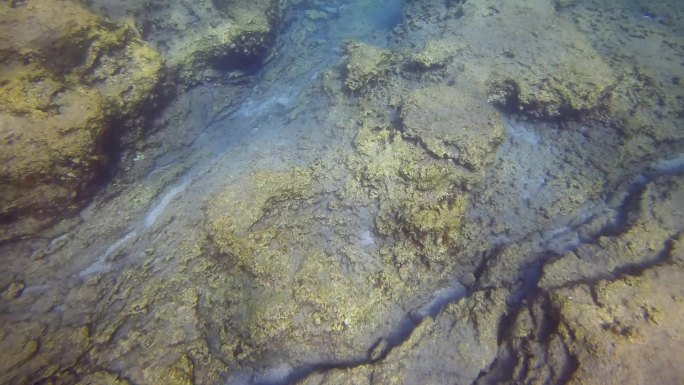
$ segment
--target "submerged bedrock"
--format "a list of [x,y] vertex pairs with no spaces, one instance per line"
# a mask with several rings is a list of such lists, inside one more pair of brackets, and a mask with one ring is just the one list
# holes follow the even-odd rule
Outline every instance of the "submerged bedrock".
[[[301,384],[603,383],[682,382],[682,227],[684,223],[682,85],[672,80],[682,75],[682,6],[678,2],[525,0],[413,1],[225,1],[121,3],[102,1],[27,0],[2,7],[3,54],[0,106],[5,161],[0,284],[0,384]],[[115,138],[118,151],[105,151]]]

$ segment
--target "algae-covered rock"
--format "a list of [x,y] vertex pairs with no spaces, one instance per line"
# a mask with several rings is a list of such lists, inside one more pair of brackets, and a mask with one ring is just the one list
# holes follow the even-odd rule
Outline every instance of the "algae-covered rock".
[[424,382],[437,384],[456,383],[472,383],[478,376],[480,372],[488,367],[496,356],[497,348],[497,322],[506,308],[505,298],[506,294],[505,290],[495,290],[488,292],[476,292],[470,297],[448,306],[435,318],[427,318],[416,329],[408,341],[392,352],[375,371],[374,378],[379,379],[381,383],[396,384],[411,384]]
[[449,159],[469,169],[480,171],[493,160],[494,151],[503,139],[503,126],[497,112],[482,98],[476,98],[464,93],[453,87],[439,85],[418,90],[411,94],[404,103],[401,114],[403,126],[408,137],[418,140],[435,156]]
[[617,79],[612,70],[587,37],[572,21],[558,16],[553,2],[544,0],[526,0],[522,2],[488,1],[464,4],[462,21],[454,31],[470,50],[470,54],[460,61],[469,77],[486,83],[484,87],[490,101],[511,111],[524,113],[535,119],[567,119],[576,117],[601,108]]
[[582,285],[553,292],[550,298],[560,322],[557,332],[576,362],[577,368],[572,375],[571,380],[587,384],[601,384],[609,382],[624,383],[641,383],[647,380],[657,383],[678,383],[684,376],[684,360],[679,353],[684,342],[684,327],[681,322],[684,312],[681,304],[684,299],[684,291],[680,283],[684,277],[684,271],[681,264],[654,268],[637,277],[627,277],[614,281],[599,281],[590,288]]
[[346,44],[345,51],[349,57],[348,62],[346,67],[347,71],[345,83],[349,90],[354,91],[359,91],[370,85],[374,84],[382,80],[384,72],[388,70],[388,65],[392,56],[390,51],[363,43],[350,41]]
[[403,343],[395,348],[380,362],[344,370],[335,370],[324,376],[311,378],[306,384],[317,384],[334,385],[367,383],[371,379],[371,383],[402,385],[426,383],[432,384],[473,383],[481,372],[487,369],[496,356],[498,346],[497,342],[498,320],[506,309],[505,290],[493,290],[486,292],[476,292],[472,296],[457,303],[448,305],[440,314],[433,318],[426,318],[414,329],[410,337]]
[[[639,155],[639,142],[646,140],[658,142],[675,142],[684,138],[684,132],[681,128],[680,119],[674,118],[684,116],[684,112],[681,102],[681,95],[677,95],[676,91],[671,89],[672,85],[666,85],[656,80],[654,75],[663,76],[662,73],[650,74],[638,65],[634,65],[625,74],[615,87],[607,104],[609,113],[611,118],[621,130],[628,143],[625,150],[625,157]],[[662,69],[663,73],[671,73],[669,69]]]
[[[31,321],[11,322],[3,319],[0,323],[2,331],[0,335],[0,370],[0,382],[5,383],[35,383],[37,379],[51,377],[55,378],[62,377],[70,378],[71,374],[62,372],[62,368],[73,364],[92,344],[89,338],[89,332],[87,327],[78,327],[64,326],[52,332],[47,335],[47,327],[40,321]],[[46,351],[50,353],[46,355],[40,354]]]
[[458,51],[464,48],[463,45],[458,42],[451,39],[440,39],[438,40],[429,40],[422,51],[411,56],[410,63],[421,70],[426,70],[444,67]]
[[[377,280],[399,288],[420,284],[424,287],[431,287],[442,278],[442,274],[456,267],[457,261],[453,254],[462,238],[463,218],[469,198],[469,190],[478,184],[502,137],[502,127],[498,119],[498,113],[481,97],[477,100],[445,85],[434,85],[407,95],[396,123],[392,125],[383,120],[382,108],[402,90],[402,81],[394,69],[400,63],[394,63],[387,77],[393,80],[386,90],[361,94],[363,110],[359,112],[359,124],[354,142],[356,154],[347,158],[347,166],[360,184],[368,189],[368,194],[377,202],[378,210],[374,219],[375,229],[384,241],[379,251],[384,264],[393,268],[377,276]],[[453,158],[442,154],[445,143],[456,143],[451,149]],[[457,155],[455,148],[461,149]]]
[[[513,110],[518,110],[535,118],[552,119],[573,117],[590,112],[601,106],[615,80],[607,66],[601,62],[597,56],[577,60],[573,63],[566,62],[562,64],[552,65],[547,69],[534,73],[528,72],[491,77],[489,94],[491,102]],[[593,60],[595,64],[587,66],[582,60]],[[593,67],[597,70],[588,70]],[[550,77],[549,72],[553,73]]]
[[[682,182],[672,177],[666,177],[648,184],[640,196],[639,205],[626,215],[629,221],[618,234],[600,237],[594,244],[585,244],[547,263],[538,282],[539,294],[517,314],[515,324],[505,338],[506,348],[523,354],[514,356],[499,355],[503,364],[491,373],[490,381],[502,375],[500,371],[505,366],[515,368],[510,376],[514,381],[525,382],[532,378],[553,382],[563,379],[579,383],[598,384],[616,381],[627,383],[641,383],[644,373],[659,383],[676,382],[683,377],[681,356],[677,353],[682,343],[683,289],[678,283],[684,274],[682,263],[684,256],[682,229],[684,214],[684,190]],[[507,259],[515,259],[516,252],[512,249]]]
[[263,61],[268,57],[275,42],[281,18],[281,13],[287,2],[280,0],[201,0],[189,2],[183,1],[158,1],[120,2],[113,4],[107,0],[90,0],[84,3],[91,11],[121,23],[131,24],[140,31],[146,41],[160,52],[170,70],[179,76],[177,85],[181,89],[207,81],[221,81],[228,80],[251,73],[260,67]]
[[375,221],[375,230],[395,244],[382,250],[389,263],[395,266],[406,279],[432,279],[427,277],[419,278],[418,272],[425,272],[431,265],[444,263],[448,256],[447,251],[454,245],[461,231],[461,220],[467,203],[467,195],[461,187],[475,182],[476,178],[471,173],[444,160],[437,160],[423,149],[402,138],[400,133],[385,126],[376,126],[372,119],[364,119],[364,123],[358,131],[355,142],[359,155],[348,159],[348,166],[362,184],[370,189],[371,196],[377,197],[379,208]]
[[144,32],[146,39],[160,51],[171,68],[178,72],[181,81],[187,86],[211,79],[219,79],[229,76],[236,76],[253,71],[266,59],[275,41],[284,2],[277,0],[204,0],[190,3],[178,2],[148,3],[136,12],[136,22]]
[[20,224],[10,233],[23,233],[78,207],[108,162],[108,153],[117,146],[115,123],[135,118],[143,107],[153,102],[162,66],[160,55],[141,41],[135,30],[125,25],[119,26],[106,21],[73,2],[57,0],[35,0],[15,8],[4,7],[0,9],[0,50],[2,57],[0,64],[0,130],[2,137],[0,159],[3,165],[0,175],[3,185],[0,195],[0,215],[2,222]]
[[[336,207],[323,192],[323,182],[311,170],[295,168],[284,172],[258,172],[247,177],[235,186],[230,186],[207,202],[207,225],[210,238],[217,251],[214,256],[230,273],[229,281],[237,288],[233,294],[239,306],[224,315],[241,322],[235,324],[235,333],[240,336],[238,359],[253,360],[259,357],[286,357],[298,361],[350,358],[362,352],[373,328],[371,320],[381,315],[384,307],[379,305],[381,293],[369,278],[371,272],[378,269],[365,249],[372,246],[372,236],[363,230],[362,218],[342,217],[345,207]],[[354,241],[361,235],[361,242]],[[320,206],[321,201],[330,203]]]
[[540,287],[551,289],[572,282],[584,282],[618,274],[629,266],[636,266],[652,264],[660,260],[672,241],[682,230],[684,219],[684,182],[680,178],[668,177],[656,182],[650,183],[645,187],[633,214],[633,218],[619,236],[600,236],[595,243],[583,244],[573,251],[565,254],[560,258],[546,265],[540,283]]

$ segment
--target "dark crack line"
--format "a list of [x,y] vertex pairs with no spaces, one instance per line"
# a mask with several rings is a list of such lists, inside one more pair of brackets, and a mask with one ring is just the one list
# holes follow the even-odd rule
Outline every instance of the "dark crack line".
[[[476,283],[467,289],[459,283],[454,288],[454,294],[441,298],[437,295],[427,304],[408,312],[390,333],[372,343],[363,357],[334,361],[324,361],[305,364],[296,367],[283,376],[253,375],[249,383],[255,385],[288,385],[297,383],[316,373],[339,369],[351,369],[364,365],[373,365],[383,361],[393,350],[409,339],[413,332],[425,318],[437,316],[449,304],[468,297],[475,292],[487,288],[479,285],[479,278],[486,273],[489,261],[498,257],[505,247],[499,247],[493,250],[484,252],[482,260],[475,270]],[[539,289],[538,284],[542,276],[544,266],[557,255],[549,250],[542,242],[542,250],[538,253],[541,257],[523,268],[518,279],[523,281],[520,288],[511,291],[509,298],[509,311],[502,318],[499,326],[498,339],[500,345],[504,341],[511,353],[506,363],[500,353],[487,371],[483,371],[474,382],[484,380],[486,376],[499,370],[501,364],[510,365],[517,351],[510,344],[512,333],[512,324],[522,309],[530,309],[527,300],[543,295],[545,307],[549,307],[548,291]],[[639,198],[643,193],[647,184],[661,177],[677,175],[684,172],[684,154],[672,160],[662,160],[638,175],[626,188],[610,197],[605,202],[610,202],[612,198],[623,196],[618,201],[608,205],[609,209],[615,210],[620,220],[615,224],[619,227],[605,227],[582,243],[590,242],[602,236],[610,236],[615,229],[621,229],[620,234],[632,225],[627,218],[634,206],[629,203]],[[552,321],[555,325],[548,325],[543,341],[537,341],[547,347],[558,326],[558,316],[553,317],[551,309],[546,309],[543,314],[547,322]],[[564,345],[567,361],[559,375],[561,380],[567,381],[577,368],[576,360]],[[642,271],[658,263],[671,254],[671,249],[675,239],[678,235],[670,238],[653,263],[647,263],[636,271]],[[565,231],[546,240],[545,244],[569,232],[576,232],[603,212],[599,212],[571,226]],[[634,269],[627,269],[621,276],[630,272],[634,273]],[[513,374],[514,367],[508,370],[509,376]],[[578,246],[574,246],[565,251],[573,251]],[[532,241],[531,236],[526,236],[527,242]]]
[[419,307],[411,310],[398,322],[394,329],[385,336],[377,339],[369,347],[364,356],[346,360],[330,361],[324,361],[304,364],[296,367],[284,376],[278,377],[274,376],[269,378],[268,374],[254,375],[248,383],[256,385],[286,385],[295,384],[315,373],[324,372],[337,369],[352,369],[364,365],[373,365],[383,361],[396,347],[400,346],[409,339],[413,332],[427,316],[433,318],[440,314],[449,304],[454,303],[466,297],[468,292],[464,286],[457,282],[450,287],[436,291],[430,301]]
[[[488,383],[493,380],[498,382],[508,379],[514,379],[516,349],[513,345],[513,323],[523,310],[533,310],[525,299],[543,298],[542,304],[546,309],[543,314],[555,322],[548,331],[548,335],[536,342],[545,347],[544,355],[548,353],[550,338],[558,327],[558,317],[553,317],[553,310],[549,309],[550,303],[548,293],[554,290],[582,285],[588,286],[594,303],[598,304],[594,286],[601,281],[616,281],[629,276],[636,276],[653,267],[674,262],[672,253],[675,241],[683,235],[681,230],[663,242],[663,246],[650,261],[619,266],[611,271],[592,278],[570,281],[556,287],[541,290],[538,286],[545,265],[554,260],[555,253],[546,248],[538,253],[541,257],[525,267],[519,277],[523,282],[522,286],[509,295],[509,311],[501,318],[497,338],[500,350],[488,370],[481,373],[473,383]],[[638,207],[639,200],[649,184],[660,178],[678,175],[684,173],[684,154],[679,154],[677,158],[661,160],[640,173],[623,189],[613,194],[606,199],[609,209],[616,211],[615,218],[612,224],[605,226],[589,239],[580,243],[594,242],[602,236],[614,237],[624,233],[635,224],[630,216]],[[559,383],[566,383],[578,367],[577,359],[570,352],[564,342],[563,347],[567,359],[561,373],[556,373]],[[499,257],[504,247],[500,247],[495,251],[485,252],[484,258],[476,271],[477,283],[481,276],[487,272],[488,262]],[[549,239],[544,243],[549,244],[552,240],[572,231],[576,232],[601,213],[596,213],[585,220],[572,226],[568,230]],[[523,364],[528,365],[526,358],[522,358]],[[490,374],[496,378],[487,378]],[[541,328],[536,326],[533,331]]]

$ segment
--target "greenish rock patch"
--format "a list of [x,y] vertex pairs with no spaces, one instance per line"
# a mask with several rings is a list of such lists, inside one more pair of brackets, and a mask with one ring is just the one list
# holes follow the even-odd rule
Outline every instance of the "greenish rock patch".
[[112,24],[72,2],[37,0],[16,9],[4,7],[0,10],[1,51],[3,59],[0,64],[0,160],[3,164],[0,174],[4,187],[0,193],[0,217],[3,224],[8,225],[6,236],[31,232],[80,207],[92,190],[93,184],[109,163],[108,153],[118,140],[117,125],[128,125],[132,130],[141,111],[154,105],[158,86],[162,73],[162,60],[157,52],[141,41],[140,36],[129,26]]

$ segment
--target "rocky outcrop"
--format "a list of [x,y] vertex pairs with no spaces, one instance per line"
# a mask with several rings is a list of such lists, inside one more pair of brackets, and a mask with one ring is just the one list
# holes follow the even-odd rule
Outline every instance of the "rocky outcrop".
[[[157,167],[146,176],[83,212],[82,221],[57,237],[47,236],[0,244],[6,267],[0,272],[0,383],[236,384],[279,383],[332,384],[452,384],[641,382],[644,374],[657,383],[681,383],[682,251],[683,196],[681,138],[680,39],[667,28],[652,28],[643,17],[609,1],[498,0],[405,2],[404,22],[386,39],[363,28],[354,32],[373,43],[350,42],[343,46],[338,31],[372,25],[377,20],[360,18],[385,0],[346,3],[321,16],[328,3],[302,3],[302,13],[283,40],[283,55],[266,67],[259,83],[222,86],[210,82],[189,92],[157,122],[159,136],[178,136],[186,151],[166,154],[164,145],[139,154]],[[206,79],[222,81],[241,74],[239,67],[214,67],[214,52],[205,52],[195,32],[229,28],[239,15],[231,15],[233,2],[123,2],[120,8],[95,0],[89,6],[104,12],[140,10],[126,24],[138,26],[166,54],[173,54],[184,87]],[[94,117],[125,110],[99,92]],[[597,77],[574,65],[597,65]],[[63,90],[81,90],[65,80]],[[220,51],[229,40],[209,47]]]
[[[682,343],[682,327],[679,321],[682,315],[681,299],[684,293],[677,283],[682,279],[684,255],[682,247],[682,218],[684,214],[684,184],[678,177],[664,177],[646,185],[644,191],[635,193],[633,206],[627,206],[626,221],[620,229],[610,229],[615,235],[600,235],[594,243],[588,243],[554,258],[543,267],[537,285],[539,289],[515,313],[510,327],[503,327],[499,338],[503,341],[497,360],[480,380],[481,384],[497,383],[505,379],[523,382],[533,381],[554,382],[573,381],[590,384],[600,384],[617,380],[627,383],[642,383],[644,374],[659,383],[677,382],[684,374],[681,370],[681,360],[677,352]],[[512,248],[501,258],[512,262],[524,255],[522,250]],[[500,276],[507,275],[500,269]]]
[[257,172],[207,201],[207,228],[211,243],[216,249],[214,256],[227,273],[223,289],[236,306],[220,310],[230,333],[235,337],[222,343],[220,350],[226,356],[241,360],[250,360],[269,357],[286,357],[293,362],[346,359],[354,356],[365,349],[365,343],[374,329],[365,320],[381,317],[386,308],[380,303],[383,296],[380,289],[374,286],[373,273],[378,273],[378,267],[369,260],[369,251],[376,246],[370,230],[364,230],[365,215],[348,216],[350,207],[337,206],[339,201],[325,191],[326,179],[321,170],[296,168],[281,172]]
[[79,207],[108,163],[109,152],[117,147],[118,140],[115,124],[137,116],[141,109],[154,103],[155,91],[161,75],[162,65],[160,55],[141,40],[135,30],[125,25],[116,25],[94,15],[74,2],[55,0],[38,0],[20,4],[16,8],[2,7],[0,11],[0,50],[3,59],[0,65],[0,131],[2,138],[0,155],[2,188],[0,192],[0,215],[2,222],[14,226],[6,234],[11,236],[33,230]]
[[[186,29],[182,27],[172,32],[181,32],[176,40],[168,40],[169,50],[161,50],[171,66],[178,70],[182,80],[188,84],[223,76],[226,71],[235,75],[253,72],[266,59],[275,43],[282,10],[281,2],[277,0],[236,1],[215,0],[210,2],[214,7],[209,14],[198,2],[193,8],[198,16],[195,24]],[[168,30],[180,25],[169,26],[163,14],[155,13],[153,19],[149,21],[158,32],[152,41],[163,37],[158,33],[168,34]],[[217,9],[219,17],[210,17]]]
[[349,58],[346,68],[347,69],[345,84],[349,90],[353,92],[365,89],[368,86],[372,86],[383,79],[386,71],[388,71],[390,62],[392,55],[390,51],[359,42],[351,42],[346,43],[345,50]]
[[410,64],[420,70],[430,70],[445,67],[457,52],[465,48],[448,39],[437,39],[435,40],[430,40],[426,43],[424,48],[421,52],[411,55]]
[[494,151],[503,139],[503,126],[497,112],[491,108],[483,97],[479,98],[466,94],[455,87],[440,85],[418,90],[411,94],[404,103],[401,114],[405,135],[409,138],[420,141],[430,153],[439,158],[450,159],[457,164],[473,171],[482,171],[493,159]]
[[616,81],[614,73],[584,34],[570,21],[555,15],[555,9],[549,2],[532,0],[522,4],[499,3],[495,1],[463,6],[468,20],[461,30],[465,34],[464,38],[476,54],[485,51],[490,63],[480,63],[491,72],[488,78],[488,91],[490,101],[514,112],[520,112],[537,119],[564,119],[575,118],[601,107]]
[[[504,133],[497,111],[487,103],[486,96],[443,84],[423,87],[402,98],[400,90],[410,84],[398,75],[404,64],[397,53],[350,41],[347,72],[336,78],[327,77],[332,98],[346,98],[350,89],[360,92],[352,147],[306,168],[290,168],[280,172],[256,171],[208,199],[206,204],[208,247],[214,259],[225,266],[228,275],[225,294],[235,306],[229,311],[219,305],[232,340],[221,345],[221,354],[239,360],[284,359],[296,366],[319,362],[352,362],[364,356],[374,335],[392,329],[403,314],[396,304],[415,301],[415,296],[430,295],[457,262],[451,255],[461,238],[463,217],[471,188],[482,180],[485,168],[493,161],[494,153]],[[402,104],[399,125],[390,125],[380,113],[389,95]],[[381,357],[389,344],[370,354],[372,361]],[[329,117],[331,125],[342,111],[334,110]]]
[[225,81],[253,72],[270,54],[275,43],[284,5],[281,0],[204,0],[192,2],[166,1],[132,2],[113,6],[107,1],[94,0],[87,3],[92,11],[116,21],[133,25],[140,31],[145,40],[159,51],[172,71],[178,74],[180,86],[192,86],[205,81]]

